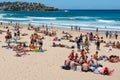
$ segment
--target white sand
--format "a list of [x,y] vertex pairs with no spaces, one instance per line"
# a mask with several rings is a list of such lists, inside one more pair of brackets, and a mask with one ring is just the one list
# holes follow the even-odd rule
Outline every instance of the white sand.
[[[9,49],[1,48],[2,45],[5,45],[4,34],[0,34],[0,41],[3,41],[1,42],[0,43],[0,80],[119,80],[120,76],[120,63],[116,63],[104,62],[103,65],[104,67],[107,66],[111,69],[115,69],[115,73],[111,76],[107,76],[99,75],[89,72],[85,73],[86,72],[80,72],[69,70],[68,71],[66,70],[61,69],[61,67],[64,63],[64,61],[67,57],[71,51],[71,49],[64,48],[60,48],[56,47],[56,48],[51,47],[53,41],[52,41],[54,37],[51,37],[45,36],[45,38],[43,41],[44,46],[42,47],[45,49],[47,49],[47,51],[43,53],[41,53],[29,52],[30,55],[28,55],[20,57],[16,57],[13,55],[17,54],[13,51]],[[103,44],[101,44],[101,50],[99,51],[99,55],[106,55],[108,56],[113,54],[116,55],[120,56],[120,49],[113,49],[111,52],[107,53],[108,48],[104,47],[103,48]],[[23,30],[22,28],[22,33],[28,33],[29,35],[26,37],[20,37],[23,38],[19,41],[27,41],[29,44],[30,38],[30,34],[31,34],[35,32],[33,31],[28,31],[25,27]],[[96,51],[96,47],[93,42],[90,47],[90,54],[87,55],[89,55],[94,54]],[[79,32],[71,31],[73,32],[69,32],[75,37],[80,35],[80,33]],[[73,44],[65,40],[62,40],[62,44],[63,43],[67,45],[71,45]],[[61,34],[61,30],[57,31],[57,36],[62,36]],[[111,40],[112,41],[116,41],[118,40],[112,39],[108,39],[106,40],[104,36],[104,39],[107,41]],[[120,41],[120,37],[119,35],[118,41]],[[1,30],[5,30],[2,28],[0,28]]]

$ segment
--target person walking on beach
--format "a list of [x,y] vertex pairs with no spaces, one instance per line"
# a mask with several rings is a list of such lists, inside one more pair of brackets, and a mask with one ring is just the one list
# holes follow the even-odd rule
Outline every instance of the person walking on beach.
[[96,42],[96,49],[99,50],[100,50],[100,39],[98,38]]
[[98,33],[98,28],[96,28],[96,33]]
[[80,28],[79,26],[79,30],[80,32]]
[[98,32],[98,28],[96,28],[96,36],[98,36],[99,30]]
[[117,39],[118,38],[118,34],[116,30],[115,35],[115,39]]
[[82,50],[81,47],[83,43],[83,39],[82,34],[81,34],[77,42],[77,45],[78,51]]
[[19,40],[20,38],[20,30],[18,28],[17,32],[17,36]]
[[112,37],[112,32],[110,31],[109,36],[110,40]]
[[93,33],[91,31],[89,35],[89,40],[92,41],[93,39]]
[[18,33],[14,32],[14,39],[16,43],[17,41],[17,34]]
[[105,34],[106,36],[106,38],[108,38],[109,32],[107,30]]
[[73,30],[73,26],[71,26],[71,30]]

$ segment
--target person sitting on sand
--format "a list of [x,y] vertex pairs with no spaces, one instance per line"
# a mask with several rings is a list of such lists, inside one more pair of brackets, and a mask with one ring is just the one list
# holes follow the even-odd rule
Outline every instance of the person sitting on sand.
[[113,55],[112,54],[109,58],[109,61],[113,63],[115,63],[120,62],[119,56]]
[[81,54],[80,52],[82,59],[86,59],[87,57],[86,53],[84,49],[82,49]]
[[95,60],[99,60],[98,53],[98,51],[96,51],[95,55],[94,53],[94,58]]
[[78,53],[76,53],[74,57],[74,61],[76,62],[78,58]]
[[118,41],[117,40],[116,47],[117,48],[119,48],[120,50],[120,42]]
[[73,49],[66,60],[65,59],[64,65],[69,65],[71,61],[74,61],[74,51]]
[[58,37],[56,37],[52,40],[55,41],[59,40],[58,39]]
[[24,48],[28,47],[24,41],[23,44],[23,48]]
[[73,49],[68,57],[71,61],[74,61],[74,51]]
[[93,33],[91,32],[89,36],[90,41],[94,40],[93,39]]
[[116,48],[115,41],[112,43],[112,48]]
[[102,70],[104,71],[100,73],[103,75],[110,75],[108,76],[112,75],[113,71],[114,73],[114,69],[112,70],[111,70],[107,67],[106,67]]
[[23,50],[22,43],[21,43],[19,44],[15,46],[14,46],[13,50],[18,51],[20,51],[22,48]]
[[94,60],[90,59],[88,62],[89,67],[93,66],[94,62]]
[[59,45],[58,43],[59,47],[66,47],[66,45],[59,43]]
[[84,72],[88,72],[89,70],[89,66],[87,62],[87,60],[85,60],[81,67],[83,67],[80,69]]
[[34,43],[32,41],[29,46],[30,50],[35,48]]
[[58,44],[57,46],[55,42],[54,41],[52,47],[54,47],[58,46]]

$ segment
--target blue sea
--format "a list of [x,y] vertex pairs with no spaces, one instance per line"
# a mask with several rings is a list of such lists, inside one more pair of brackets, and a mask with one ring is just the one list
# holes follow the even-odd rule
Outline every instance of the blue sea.
[[78,26],[81,28],[79,29],[95,30],[97,29],[95,28],[99,28],[99,30],[107,30],[116,31],[120,31],[120,10],[61,10],[63,11],[51,12],[0,12],[0,22],[5,22],[7,23],[11,21],[14,23],[18,22],[22,24],[27,24],[31,23],[32,25],[39,26],[43,24],[47,24],[47,25],[60,27],[65,28],[69,28],[69,30],[71,26]]

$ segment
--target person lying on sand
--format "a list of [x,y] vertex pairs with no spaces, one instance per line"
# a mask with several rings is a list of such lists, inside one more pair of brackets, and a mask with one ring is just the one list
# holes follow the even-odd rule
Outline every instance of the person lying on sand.
[[27,36],[28,34],[27,33],[23,33],[22,36]]
[[120,42],[118,40],[115,44],[115,40],[112,44],[111,40],[110,42],[105,44],[104,47],[107,47],[112,46],[112,48],[118,48],[119,50],[120,46]]
[[114,55],[110,55],[112,56],[109,56],[109,61],[113,63],[115,63],[120,62],[120,60],[119,56]]
[[77,36],[74,40],[70,39],[69,38],[69,42],[77,42],[78,41],[78,37]]
[[2,46],[2,49],[4,47],[8,49],[12,49],[14,47],[9,44],[6,46]]
[[[24,53],[20,54],[22,53],[18,53],[14,56],[18,57],[22,57],[23,55],[27,55],[27,53]],[[29,53],[28,55],[30,55]]]
[[54,42],[53,41],[52,47],[64,47],[70,49],[74,49],[76,47],[74,45],[70,46],[65,45],[60,43],[58,44],[57,44]]

